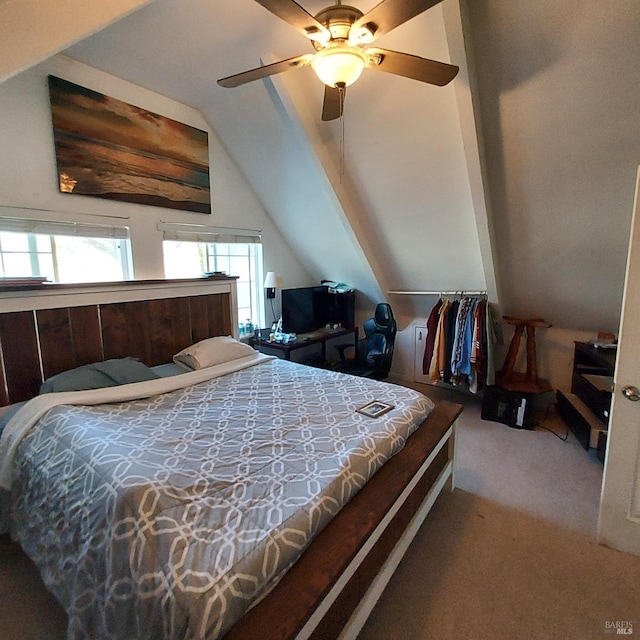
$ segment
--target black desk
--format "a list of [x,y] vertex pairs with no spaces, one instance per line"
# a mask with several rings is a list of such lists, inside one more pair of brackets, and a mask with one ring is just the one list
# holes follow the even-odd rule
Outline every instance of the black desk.
[[283,359],[291,360],[292,352],[319,344],[319,355],[315,354],[308,364],[325,365],[327,353],[327,342],[339,338],[347,338],[355,344],[358,338],[358,327],[350,329],[342,328],[335,329],[323,328],[304,334],[298,334],[295,341],[287,343],[269,342],[269,329],[260,330],[250,343],[255,349],[267,355],[274,355]]

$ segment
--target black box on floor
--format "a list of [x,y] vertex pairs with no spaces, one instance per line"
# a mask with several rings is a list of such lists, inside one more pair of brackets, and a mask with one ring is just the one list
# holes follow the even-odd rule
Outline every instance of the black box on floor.
[[496,386],[489,386],[484,389],[481,416],[483,420],[498,422],[505,424],[513,428],[532,429],[531,415],[533,394],[512,391]]

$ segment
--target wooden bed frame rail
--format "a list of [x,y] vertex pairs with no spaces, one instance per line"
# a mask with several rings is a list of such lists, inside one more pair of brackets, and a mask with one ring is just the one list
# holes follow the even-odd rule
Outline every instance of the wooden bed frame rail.
[[304,640],[346,640],[355,638],[365,621],[441,490],[447,485],[453,490],[455,422],[462,410],[462,405],[441,401],[408,441],[404,449],[387,462],[326,528],[317,536],[312,544],[267,597],[248,612],[225,636],[225,640]]

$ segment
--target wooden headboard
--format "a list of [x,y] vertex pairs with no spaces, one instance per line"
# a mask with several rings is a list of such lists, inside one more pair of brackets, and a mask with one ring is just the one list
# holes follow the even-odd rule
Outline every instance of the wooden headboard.
[[236,279],[228,277],[188,280],[136,281],[86,285],[48,285],[0,290],[0,406],[27,400],[37,395],[43,380],[60,372],[93,362],[129,356],[136,357],[149,366],[170,362],[175,353],[199,340],[219,335],[237,335]]

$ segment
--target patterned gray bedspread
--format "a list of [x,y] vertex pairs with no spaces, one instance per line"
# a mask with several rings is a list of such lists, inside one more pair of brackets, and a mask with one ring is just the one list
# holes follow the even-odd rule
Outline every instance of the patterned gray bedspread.
[[[417,392],[396,385],[315,369],[276,359],[169,393],[123,403],[92,406],[63,406],[51,409],[21,443],[16,460],[12,532],[41,571],[45,582],[69,613],[68,638],[213,639],[222,636],[279,574],[296,560],[309,543],[390,456],[394,455],[433,408],[432,402]],[[374,398],[395,405],[395,410],[373,420],[354,410]]]

